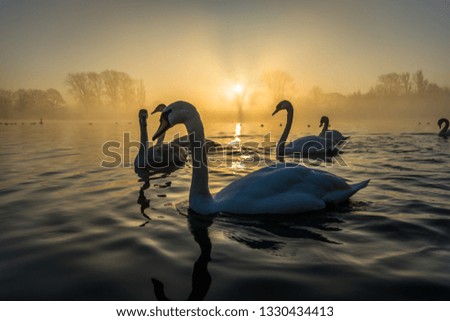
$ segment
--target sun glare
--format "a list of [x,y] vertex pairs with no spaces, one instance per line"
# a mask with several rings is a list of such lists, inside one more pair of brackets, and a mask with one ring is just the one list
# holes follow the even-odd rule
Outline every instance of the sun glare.
[[243,91],[243,86],[239,83],[238,83],[234,85],[233,90],[235,94],[241,94]]

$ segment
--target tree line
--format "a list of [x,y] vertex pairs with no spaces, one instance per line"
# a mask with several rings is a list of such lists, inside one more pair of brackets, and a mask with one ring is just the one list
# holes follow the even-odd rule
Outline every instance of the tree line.
[[[412,73],[406,72],[401,73],[391,72],[378,76],[376,83],[365,92],[358,91],[346,95],[335,92],[325,92],[318,86],[314,86],[308,93],[301,93],[292,75],[284,71],[277,70],[263,74],[261,78],[265,95],[258,95],[264,97],[271,109],[281,99],[288,99],[300,106],[307,107],[309,114],[319,117],[323,114],[328,114],[350,119],[358,118],[363,119],[373,118],[394,120],[399,118],[428,118],[443,117],[448,114],[450,103],[450,88],[440,86],[435,83],[428,81],[421,70]],[[250,105],[258,105],[258,101],[265,101],[257,96],[250,100]]]
[[434,83],[430,83],[424,76],[422,70],[419,70],[411,74],[409,72],[399,73],[393,73],[383,74],[379,76],[376,86],[370,88],[369,93],[370,95],[391,97],[396,96],[406,96],[413,95],[422,97],[428,95],[434,95],[442,93],[449,93],[449,89],[440,87]]
[[13,118],[51,118],[80,117],[106,115],[112,113],[116,114],[124,113],[130,109],[135,109],[143,105],[145,101],[145,87],[143,81],[135,79],[123,72],[112,70],[106,70],[100,73],[94,72],[85,72],[69,73],[66,77],[64,83],[70,96],[75,102],[74,108],[69,108],[68,104],[61,93],[57,90],[52,88],[46,90],[32,89],[20,89],[15,91],[0,89],[0,118],[4,119]]
[[51,88],[46,90],[30,89],[20,89],[15,91],[0,89],[0,118],[8,119],[9,118],[26,118],[50,116],[54,117],[60,115],[64,112],[66,105],[64,98],[58,90]]
[[70,93],[84,112],[89,114],[93,111],[121,113],[126,111],[143,105],[145,101],[145,90],[144,81],[133,79],[126,73],[113,70],[106,70],[100,73],[90,72],[69,73],[66,78],[65,83],[68,87]]
[[[339,93],[326,93],[319,86],[314,86],[306,95],[299,90],[293,76],[285,71],[276,70],[263,73],[261,77],[261,87],[248,95],[247,106],[258,106],[267,105],[271,107],[282,99],[288,99],[303,106],[306,106],[315,113],[340,113],[349,117],[364,117],[372,115],[376,117],[388,117],[399,112],[408,115],[426,116],[430,115],[445,114],[450,104],[450,89],[446,87],[441,87],[434,83],[427,80],[421,70],[411,73],[407,72],[399,73],[394,72],[379,75],[375,84],[365,93],[359,91],[346,95]],[[124,72],[112,70],[106,70],[100,73],[94,72],[85,72],[69,73],[66,77],[64,82],[68,93],[75,103],[69,105],[63,96],[58,90],[51,88],[46,90],[28,89],[20,89],[16,91],[0,89],[0,118],[4,119],[13,118],[74,118],[111,115],[116,116],[120,115],[129,116],[129,110],[135,110],[144,105],[146,95],[144,82],[133,78]],[[244,114],[261,113],[260,108],[244,108]]]

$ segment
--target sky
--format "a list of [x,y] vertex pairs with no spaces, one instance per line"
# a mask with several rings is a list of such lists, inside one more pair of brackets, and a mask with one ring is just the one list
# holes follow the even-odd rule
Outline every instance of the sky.
[[211,102],[222,99],[237,82],[246,88],[257,87],[263,73],[272,70],[284,70],[293,76],[299,91],[306,93],[314,86],[319,86],[326,92],[339,92],[347,94],[360,90],[364,92],[374,85],[379,75],[391,72],[414,72],[421,69],[427,79],[441,86],[450,86],[450,0],[382,0],[370,1],[348,0],[324,0],[318,1],[294,0],[211,0],[207,1],[171,0],[156,1],[150,0],[96,0],[92,1],[70,0],[0,0],[0,88],[7,89],[29,88],[44,89],[52,87],[67,93],[64,80],[69,72],[100,71],[111,69],[125,72],[134,78],[145,80],[148,101],[206,96]]

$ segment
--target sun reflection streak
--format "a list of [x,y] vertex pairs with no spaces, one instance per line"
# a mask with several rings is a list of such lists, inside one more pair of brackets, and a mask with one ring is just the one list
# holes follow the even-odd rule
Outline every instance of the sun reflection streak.
[[235,131],[233,139],[229,144],[233,146],[236,146],[240,148],[240,144],[241,140],[240,138],[241,134],[241,123],[236,123],[235,127]]
[[238,138],[241,134],[241,123],[237,123],[235,127],[235,138]]

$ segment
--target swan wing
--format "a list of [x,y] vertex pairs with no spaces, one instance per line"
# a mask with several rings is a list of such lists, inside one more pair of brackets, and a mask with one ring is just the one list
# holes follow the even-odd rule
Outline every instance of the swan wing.
[[333,146],[322,137],[314,135],[309,135],[311,136],[306,136],[295,140],[287,145],[286,145],[285,149],[285,153],[287,154],[300,153],[305,154],[310,153],[314,153],[326,151],[331,151]]
[[358,186],[354,188],[343,179],[328,172],[309,168],[295,164],[282,164],[272,167],[267,167],[256,171],[235,181],[216,194],[214,198],[221,206],[220,211],[235,213],[244,213],[248,214],[257,213],[298,213],[322,209],[329,203],[338,203],[344,201],[362,187]]
[[327,131],[327,139],[331,139],[333,141],[337,141],[344,140],[344,137],[339,131],[335,130],[330,130],[332,131]]

